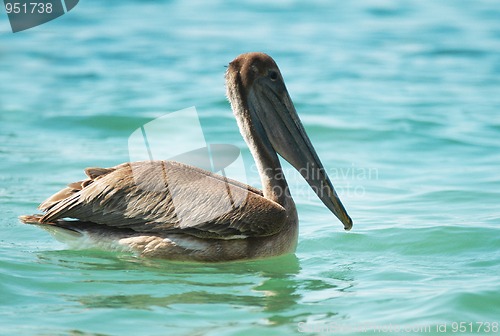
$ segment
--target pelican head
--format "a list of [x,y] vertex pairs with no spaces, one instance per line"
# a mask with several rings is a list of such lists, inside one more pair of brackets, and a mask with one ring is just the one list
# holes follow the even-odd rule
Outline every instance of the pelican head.
[[231,104],[243,136],[248,144],[259,166],[261,177],[266,174],[262,170],[277,167],[281,169],[276,152],[293,166],[301,174],[325,205],[343,224],[346,230],[352,229],[352,221],[340,200],[301,122],[286,88],[283,78],[274,60],[268,55],[261,53],[247,53],[239,56],[229,64],[226,76],[227,95]]

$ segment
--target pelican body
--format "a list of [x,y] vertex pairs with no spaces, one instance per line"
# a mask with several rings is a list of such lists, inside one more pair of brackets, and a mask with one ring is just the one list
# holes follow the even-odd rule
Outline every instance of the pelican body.
[[226,74],[227,95],[242,135],[249,148],[258,168],[263,191],[199,168],[173,161],[147,161],[126,163],[110,168],[87,168],[85,172],[88,178],[82,181],[72,183],[39,205],[44,214],[20,216],[23,222],[42,226],[58,239],[70,238],[73,243],[85,241],[102,248],[134,251],[142,256],[187,261],[215,262],[269,257],[295,252],[298,234],[298,218],[295,204],[292,198],[277,153],[298,170],[328,209],[342,222],[346,230],[351,229],[352,223],[308,137],[291,100],[278,67],[271,57],[262,53],[247,53],[239,56],[229,64]]

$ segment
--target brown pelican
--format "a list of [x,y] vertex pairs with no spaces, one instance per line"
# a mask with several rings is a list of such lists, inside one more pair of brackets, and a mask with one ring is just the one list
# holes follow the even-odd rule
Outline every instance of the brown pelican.
[[295,205],[288,188],[277,153],[298,170],[326,206],[343,224],[346,230],[351,229],[352,223],[308,137],[292,103],[277,65],[271,57],[262,53],[247,53],[239,56],[230,63],[225,76],[228,97],[242,135],[255,159],[262,183],[262,191],[234,180],[188,165],[172,161],[147,161],[126,163],[110,168],[86,168],[88,179],[70,184],[38,206],[45,214],[19,217],[23,222],[42,226],[57,238],[71,236],[93,242],[98,246],[136,251],[143,256],[164,258],[173,260],[222,261],[268,257],[294,252],[296,246],[298,231],[298,219]]

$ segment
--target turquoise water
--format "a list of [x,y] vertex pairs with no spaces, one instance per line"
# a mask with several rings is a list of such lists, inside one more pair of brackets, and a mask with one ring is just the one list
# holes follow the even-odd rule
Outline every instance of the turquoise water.
[[[444,334],[499,334],[494,324],[500,321],[500,7],[496,1],[308,1],[239,1],[238,5],[215,1],[84,1],[61,18],[28,31],[12,35],[4,10],[0,14],[0,335],[280,335],[330,333],[341,327],[345,334]],[[341,225],[288,166],[289,178],[302,223],[296,255],[274,259],[214,265],[192,264],[142,259],[130,254],[70,249],[36,227],[19,224],[17,216],[35,212],[39,203],[66,183],[82,178],[84,166],[113,166],[129,159],[127,139],[135,129],[165,113],[196,106],[207,142],[233,144],[245,148],[224,95],[224,66],[242,51],[265,51],[274,57],[280,67],[295,105],[315,146],[356,226],[349,233],[344,232]],[[246,181],[258,187],[258,175],[249,167]],[[251,167],[249,151],[243,150],[245,162]]]

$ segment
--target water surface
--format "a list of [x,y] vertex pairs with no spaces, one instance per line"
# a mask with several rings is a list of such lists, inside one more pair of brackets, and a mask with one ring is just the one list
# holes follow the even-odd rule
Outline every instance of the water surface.
[[[0,308],[0,335],[288,335],[342,326],[347,334],[375,334],[369,326],[398,326],[419,334],[437,334],[437,327],[445,325],[452,335],[453,322],[474,323],[464,334],[475,334],[480,322],[500,322],[500,210],[498,204],[500,197],[500,9],[495,1],[366,1],[346,2],[318,1],[240,1],[238,5],[217,1],[133,1],[103,2],[87,0],[59,19],[23,33],[11,34],[5,13],[0,14]],[[127,140],[136,128],[166,113],[196,106],[207,142],[234,144],[242,148],[247,170],[247,182],[258,187],[259,180],[224,95],[224,66],[242,51],[265,51],[274,57],[280,67],[295,105],[313,142],[356,226],[348,234],[288,165],[287,171],[302,223],[297,254],[269,260],[213,265],[186,264],[142,259],[130,254],[70,249],[36,227],[19,224],[17,216],[37,211],[35,206],[66,183],[82,178],[85,166],[113,166],[129,159]],[[353,329],[368,325],[367,332]]]

